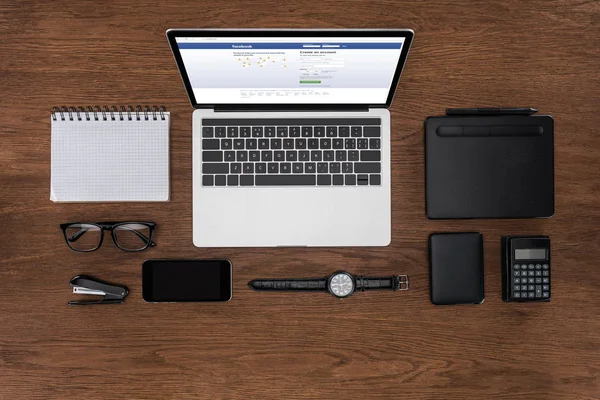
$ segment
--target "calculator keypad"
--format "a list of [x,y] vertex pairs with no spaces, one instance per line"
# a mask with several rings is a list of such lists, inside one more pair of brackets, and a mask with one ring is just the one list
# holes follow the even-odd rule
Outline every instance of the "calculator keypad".
[[514,264],[512,268],[512,274],[511,299],[519,301],[536,301],[545,300],[550,298],[550,266],[546,263],[536,263],[534,264]]

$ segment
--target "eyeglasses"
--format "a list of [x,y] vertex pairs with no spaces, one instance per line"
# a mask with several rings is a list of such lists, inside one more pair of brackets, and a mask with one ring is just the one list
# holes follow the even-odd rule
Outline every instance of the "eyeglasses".
[[156,224],[152,222],[104,222],[96,223],[79,222],[75,223],[66,223],[60,225],[64,235],[65,241],[70,249],[79,252],[89,252],[97,250],[102,244],[104,235],[104,231],[110,231],[113,242],[117,248],[123,251],[130,252],[142,251],[150,247],[157,246],[152,240],[152,235]]

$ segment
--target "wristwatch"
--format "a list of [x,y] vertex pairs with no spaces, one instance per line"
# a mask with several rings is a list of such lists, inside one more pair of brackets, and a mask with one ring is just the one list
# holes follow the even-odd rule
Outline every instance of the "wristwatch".
[[248,283],[249,287],[257,291],[323,291],[329,293],[338,298],[346,298],[357,290],[361,291],[370,290],[391,290],[395,291],[404,290],[408,290],[409,282],[407,275],[397,275],[386,277],[371,277],[355,276],[345,271],[338,271],[324,278],[318,279],[259,279],[253,280]]

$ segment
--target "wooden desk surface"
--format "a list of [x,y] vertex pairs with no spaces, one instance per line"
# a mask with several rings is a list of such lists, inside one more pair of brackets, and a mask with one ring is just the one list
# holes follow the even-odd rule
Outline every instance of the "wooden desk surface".
[[[600,187],[600,6],[594,1],[478,1],[463,5],[440,2],[244,1],[220,2],[202,1],[146,2],[138,7],[128,0],[116,2],[4,2],[0,7],[1,34],[0,221],[0,399],[72,398],[105,399],[318,399],[408,398],[413,399],[600,399]],[[174,27],[412,28],[417,34],[392,107],[393,242],[388,248],[268,249],[199,249],[192,246],[191,109],[164,34]],[[556,215],[547,220],[428,221],[424,215],[423,119],[443,113],[446,107],[491,106],[532,106],[556,118]],[[50,161],[50,110],[53,105],[165,104],[172,113],[172,202],[160,204],[55,204],[49,201]],[[478,306],[435,307],[429,302],[427,236],[434,231],[480,231],[484,235],[486,303]],[[233,300],[225,304],[145,304],[141,298],[141,264],[146,258],[230,258],[234,264]],[[506,304],[501,301],[500,236],[507,234],[550,234],[554,260],[553,298],[549,304]],[[253,277],[320,277],[342,268],[358,274],[410,274],[412,289],[407,292],[361,293],[342,301],[323,294],[258,294],[245,285]],[[117,251],[109,241],[95,254],[75,254],[66,248],[57,225],[62,222],[107,220],[155,220],[159,225],[155,248],[138,255]],[[68,307],[70,277],[84,272],[129,286],[131,295],[122,306]]]

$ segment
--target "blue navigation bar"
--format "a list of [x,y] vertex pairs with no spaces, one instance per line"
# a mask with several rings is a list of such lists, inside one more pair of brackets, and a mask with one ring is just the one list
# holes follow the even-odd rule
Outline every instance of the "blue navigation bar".
[[240,50],[265,50],[282,49],[321,50],[352,49],[400,49],[403,43],[178,43],[179,49],[217,49]]

